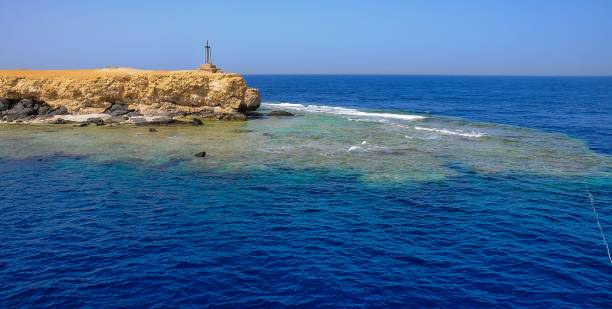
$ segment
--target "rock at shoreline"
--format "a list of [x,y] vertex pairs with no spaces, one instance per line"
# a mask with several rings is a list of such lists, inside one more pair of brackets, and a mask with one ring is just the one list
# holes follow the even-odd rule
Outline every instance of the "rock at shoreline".
[[114,116],[116,117],[111,117],[110,121],[108,122],[113,123],[122,123],[127,121],[131,118],[130,117],[124,116]]
[[199,126],[203,125],[203,123],[200,119],[196,118],[193,118],[191,122],[191,124],[195,126]]
[[107,109],[104,113],[109,115],[113,117],[126,115],[127,113],[134,111],[129,109],[127,104],[119,103],[114,103],[112,106]]
[[248,118],[253,118],[255,119],[262,118],[266,115],[263,113],[252,111],[248,111],[244,113],[247,117]]
[[149,128],[148,130],[150,133],[157,132],[157,129],[153,128]]
[[219,120],[237,120],[241,121],[246,120],[246,115],[241,113],[233,112],[229,112],[231,113],[222,113],[216,114],[216,118]]
[[197,157],[206,157],[206,152],[199,152],[194,155]]
[[131,111],[129,112],[124,116],[129,117],[141,117],[144,115],[138,111]]
[[261,103],[261,96],[258,89],[252,88],[248,88],[246,92],[244,101],[245,103],[245,109],[248,111],[254,111],[258,109],[260,107]]
[[285,111],[280,110],[278,111],[272,111],[267,114],[270,116],[275,116],[279,117],[294,116],[295,114]]
[[34,102],[29,99],[20,100],[10,108],[7,110],[5,115],[6,121],[13,121],[20,120],[30,115],[37,114],[38,108],[39,107],[35,107]]
[[173,117],[167,116],[162,116],[154,118],[153,118],[149,120],[142,118],[136,121],[135,122],[136,125],[164,125],[171,124],[176,122]]
[[49,113],[49,116],[62,115],[68,115],[69,113],[66,107],[62,106],[54,110]]
[[55,124],[66,124],[69,122],[61,118],[59,118],[50,123]]
[[0,99],[0,120],[11,122],[14,121],[29,121],[37,118],[38,117],[46,117],[54,115],[54,109],[45,103],[37,100],[29,99]]
[[96,125],[96,126],[100,126],[105,125],[105,123],[103,119],[99,118],[88,118],[85,123]]
[[112,117],[125,116],[131,117],[140,116],[154,116],[166,113],[172,115],[203,115],[223,120],[245,120],[244,111],[257,109],[261,103],[261,98],[258,90],[248,87],[244,78],[237,74],[220,72],[214,73],[201,70],[169,71],[151,71],[131,69],[102,69],[98,70],[54,71],[14,70],[0,70],[0,120],[13,121],[33,115],[37,118],[65,114],[77,115],[106,114]]

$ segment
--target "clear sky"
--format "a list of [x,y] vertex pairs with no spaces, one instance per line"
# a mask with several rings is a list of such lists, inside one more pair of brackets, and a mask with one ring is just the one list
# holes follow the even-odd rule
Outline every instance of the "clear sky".
[[530,75],[612,75],[612,0],[483,0],[411,1],[407,0],[351,1],[227,1],[126,1],[0,0],[0,68],[37,68],[44,69],[104,67],[109,65],[156,69],[183,69],[194,68],[203,62],[203,40],[211,40],[214,62],[227,71],[247,73],[458,74]]

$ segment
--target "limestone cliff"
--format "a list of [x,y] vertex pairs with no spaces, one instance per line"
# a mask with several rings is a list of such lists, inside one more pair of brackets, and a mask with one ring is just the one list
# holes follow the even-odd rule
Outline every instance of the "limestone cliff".
[[15,102],[19,100],[28,99],[44,103],[50,110],[64,108],[68,113],[76,115],[85,114],[102,114],[116,104],[126,105],[129,110],[138,112],[144,115],[182,115],[193,114],[216,117],[224,119],[243,119],[246,111],[258,109],[261,100],[258,90],[248,87],[243,77],[232,73],[212,73],[199,70],[179,71],[149,71],[130,69],[103,69],[99,70],[47,71],[11,70],[0,71],[0,100]]

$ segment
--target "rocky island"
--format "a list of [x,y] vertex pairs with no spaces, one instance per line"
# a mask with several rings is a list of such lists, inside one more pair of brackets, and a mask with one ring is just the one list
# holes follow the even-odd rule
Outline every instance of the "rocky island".
[[47,123],[79,122],[108,123],[164,123],[196,118],[214,118],[224,120],[245,120],[248,113],[257,109],[261,102],[259,90],[248,87],[245,80],[241,75],[203,67],[197,70],[171,71],[154,71],[125,68],[111,68],[92,70],[0,70],[0,122]]

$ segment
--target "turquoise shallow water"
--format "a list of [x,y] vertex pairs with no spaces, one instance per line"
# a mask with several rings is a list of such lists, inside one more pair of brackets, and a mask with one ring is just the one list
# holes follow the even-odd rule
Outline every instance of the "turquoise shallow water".
[[[248,80],[268,95],[263,110],[284,109],[297,113],[297,117],[256,119],[248,122],[207,122],[203,127],[171,126],[150,134],[146,128],[0,125],[0,244],[0,306],[105,306],[322,307],[366,306],[371,307],[606,307],[612,286],[611,266],[592,208],[596,209],[604,233],[612,229],[612,183],[607,124],[610,95],[601,89],[609,80],[510,80],[458,78],[377,77],[255,76]],[[543,113],[552,99],[565,117],[527,117],[519,99]],[[438,104],[429,103],[429,111],[420,110],[432,96],[440,100]],[[509,116],[503,118],[495,107],[504,106]],[[192,157],[195,152],[207,151],[206,159]],[[583,102],[595,102],[589,110]],[[597,115],[586,124],[587,115]]]

